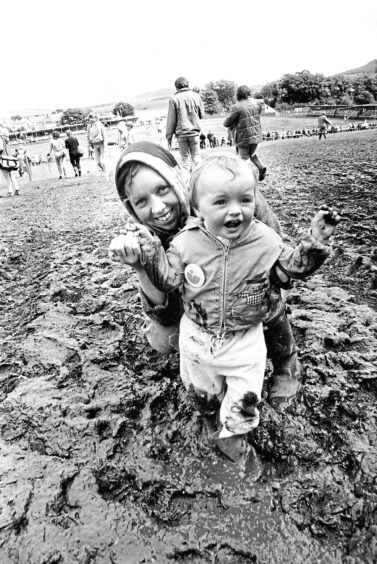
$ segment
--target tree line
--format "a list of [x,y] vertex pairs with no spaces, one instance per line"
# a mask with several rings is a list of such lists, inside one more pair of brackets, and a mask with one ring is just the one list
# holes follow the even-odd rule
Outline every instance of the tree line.
[[[327,77],[321,74],[313,74],[305,70],[292,74],[285,74],[279,80],[268,83],[262,87],[260,91],[254,91],[254,97],[263,99],[266,104],[279,110],[288,109],[292,107],[311,104],[346,105],[370,104],[377,103],[377,73],[361,75],[353,78],[345,75],[339,75]],[[235,102],[236,83],[225,80],[220,80],[216,82],[209,82],[200,92],[206,113],[212,115],[228,111]]]
[[376,103],[377,99],[377,73],[360,75],[353,78],[345,75],[338,75],[327,77],[321,74],[313,74],[305,70],[306,71],[283,75],[280,80],[271,82],[263,86],[260,93],[266,103],[273,107],[280,109],[294,105],[319,104],[339,105],[368,104]]

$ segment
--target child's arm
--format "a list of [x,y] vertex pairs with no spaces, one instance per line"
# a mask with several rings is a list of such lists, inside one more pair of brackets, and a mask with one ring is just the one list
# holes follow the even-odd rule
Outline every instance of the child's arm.
[[313,219],[311,223],[311,228],[309,233],[303,237],[295,249],[285,246],[275,266],[275,271],[279,278],[282,278],[281,272],[287,276],[297,279],[303,279],[311,274],[320,267],[329,255],[331,248],[331,238],[334,232],[335,227],[340,220],[340,217],[337,212],[326,206],[322,206]]
[[143,229],[139,234],[140,247],[142,251],[141,258],[141,262],[147,275],[154,286],[163,292],[172,292],[181,286],[184,280],[184,268],[179,254],[174,247],[174,243],[170,247],[166,254],[158,237],[153,237],[147,230]]

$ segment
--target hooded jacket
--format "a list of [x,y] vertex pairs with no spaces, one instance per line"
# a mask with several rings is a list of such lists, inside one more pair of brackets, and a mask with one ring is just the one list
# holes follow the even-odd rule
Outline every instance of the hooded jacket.
[[270,272],[276,263],[285,274],[293,278],[300,279],[307,277],[322,264],[329,254],[330,247],[320,242],[308,233],[295,249],[285,245],[280,237],[271,228],[254,219],[249,228],[238,240],[223,240],[207,230],[202,220],[190,217],[187,224],[171,243],[167,252],[164,252],[158,239],[142,254],[142,262],[147,273],[154,285],[163,292],[176,291],[181,285],[185,313],[193,321],[212,334],[219,336],[233,332],[247,329],[265,320],[270,307]]
[[[189,207],[189,199],[187,186],[182,175],[186,172],[179,166],[173,155],[162,147],[151,142],[137,142],[126,149],[121,153],[116,167],[115,176],[116,187],[120,198],[128,213],[132,217],[138,222],[140,221],[125,193],[124,186],[127,173],[132,163],[137,162],[150,167],[163,177],[173,187],[181,206],[181,219],[175,232],[155,232],[165,250],[169,247],[171,240],[185,225],[190,212]],[[179,321],[183,310],[178,290],[167,294],[165,305],[155,305],[150,303],[146,295],[141,291],[141,300],[144,312],[152,319],[165,326],[173,325]],[[263,222],[280,235],[282,235],[282,230],[279,222],[258,189],[256,195],[255,218]],[[279,292],[276,292],[275,299],[274,311],[278,312],[282,306]]]

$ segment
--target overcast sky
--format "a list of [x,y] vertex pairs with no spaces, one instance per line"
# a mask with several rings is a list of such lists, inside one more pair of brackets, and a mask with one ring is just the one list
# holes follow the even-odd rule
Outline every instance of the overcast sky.
[[0,113],[29,108],[55,109],[122,101],[149,90],[172,87],[176,76],[186,76],[192,86],[223,78],[251,85],[262,84],[281,77],[284,73],[305,70],[329,75],[363,65],[377,58],[377,0],[316,0],[310,3],[300,0],[226,0],[61,0],[19,0],[2,3],[0,27],[1,61]]

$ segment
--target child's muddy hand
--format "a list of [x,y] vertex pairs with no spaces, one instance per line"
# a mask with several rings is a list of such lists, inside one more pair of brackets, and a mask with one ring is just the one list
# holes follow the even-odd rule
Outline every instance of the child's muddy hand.
[[338,212],[334,209],[326,205],[322,205],[319,210],[316,214],[311,223],[311,232],[314,237],[324,243],[327,243],[330,238],[333,234],[336,226],[339,222],[341,218]]
[[341,218],[340,214],[337,210],[325,204],[321,206],[319,211],[323,211],[327,212],[324,217],[325,222],[331,225],[336,225],[340,222]]
[[139,242],[138,231],[129,231],[114,238],[111,242],[109,248],[109,258],[115,262],[119,262],[125,264],[136,267],[140,264],[140,259],[141,251]]

